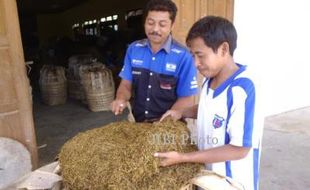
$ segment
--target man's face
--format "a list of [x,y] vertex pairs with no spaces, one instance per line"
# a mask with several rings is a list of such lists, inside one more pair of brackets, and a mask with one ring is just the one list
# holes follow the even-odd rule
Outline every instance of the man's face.
[[171,32],[173,26],[172,21],[171,21],[169,12],[159,11],[149,11],[145,21],[145,26],[144,24],[145,32],[146,34],[151,43],[152,44],[161,45],[164,43]]
[[223,57],[219,55],[221,55],[220,47],[218,50],[216,54],[210,47],[206,46],[203,39],[199,37],[192,40],[191,41],[189,45],[190,50],[194,57],[196,66],[199,71],[204,77],[211,78],[215,76],[219,73],[223,66]]

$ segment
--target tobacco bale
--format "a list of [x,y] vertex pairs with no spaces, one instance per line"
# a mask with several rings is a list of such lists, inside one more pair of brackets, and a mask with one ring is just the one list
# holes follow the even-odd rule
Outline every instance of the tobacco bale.
[[153,156],[155,152],[162,151],[169,151],[188,152],[197,150],[195,146],[190,144],[189,140],[185,140],[189,132],[185,125],[180,122],[166,121],[166,122],[150,124],[148,123],[136,123],[122,122],[112,123],[106,126],[84,132],[79,134],[69,141],[63,146],[59,155],[60,164],[65,185],[70,189],[78,190],[86,189],[90,189],[94,190],[98,189],[179,189],[198,173],[202,166],[198,164],[182,164],[163,168],[159,166],[159,160]]

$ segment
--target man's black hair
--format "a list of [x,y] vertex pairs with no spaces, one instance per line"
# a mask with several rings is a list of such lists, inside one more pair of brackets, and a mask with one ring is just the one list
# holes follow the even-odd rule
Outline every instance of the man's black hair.
[[237,43],[237,33],[235,28],[233,24],[228,20],[224,18],[216,16],[206,16],[195,23],[191,28],[188,34],[186,40],[186,42],[189,46],[190,41],[199,37],[203,39],[205,44],[206,45],[211,48],[215,53],[219,47],[223,42],[228,42],[229,46],[230,55],[233,56],[234,50],[236,49]]
[[146,17],[149,11],[160,11],[169,12],[172,23],[174,23],[176,16],[177,12],[177,8],[174,2],[170,0],[149,0],[149,1],[146,6],[144,14],[145,14],[145,18]]

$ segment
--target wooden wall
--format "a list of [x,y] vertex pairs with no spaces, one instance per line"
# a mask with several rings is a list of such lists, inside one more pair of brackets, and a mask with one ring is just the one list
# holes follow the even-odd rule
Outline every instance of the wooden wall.
[[208,15],[212,15],[221,16],[233,21],[234,0],[173,0],[176,4],[178,8],[178,14],[176,19],[175,28],[173,32],[173,36],[179,41],[184,43],[187,34],[191,26],[198,20],[203,17]]
[[[185,40],[188,32],[192,25],[198,20],[203,17],[208,15],[212,15],[221,16],[233,21],[234,4],[234,0],[173,0],[176,4],[178,8],[178,14],[176,20],[175,27],[173,33],[174,38],[181,42],[185,45]],[[198,80],[200,84],[203,77],[199,73]],[[197,97],[196,103],[198,99]]]
[[37,149],[34,128],[32,108],[32,102],[29,82],[27,77],[21,40],[19,24],[17,12],[16,0],[0,0],[0,137],[8,137],[16,140],[25,145],[30,152],[32,157],[33,168],[37,168]]

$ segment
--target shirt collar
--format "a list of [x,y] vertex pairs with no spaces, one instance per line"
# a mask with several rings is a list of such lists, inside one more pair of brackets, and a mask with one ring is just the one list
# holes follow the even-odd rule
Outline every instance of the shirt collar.
[[[171,34],[170,34],[165,42],[161,47],[160,50],[163,49],[167,52],[165,53],[170,53],[172,42],[173,41],[172,38]],[[147,40],[147,44],[150,49],[151,49],[151,46],[149,40]]]

